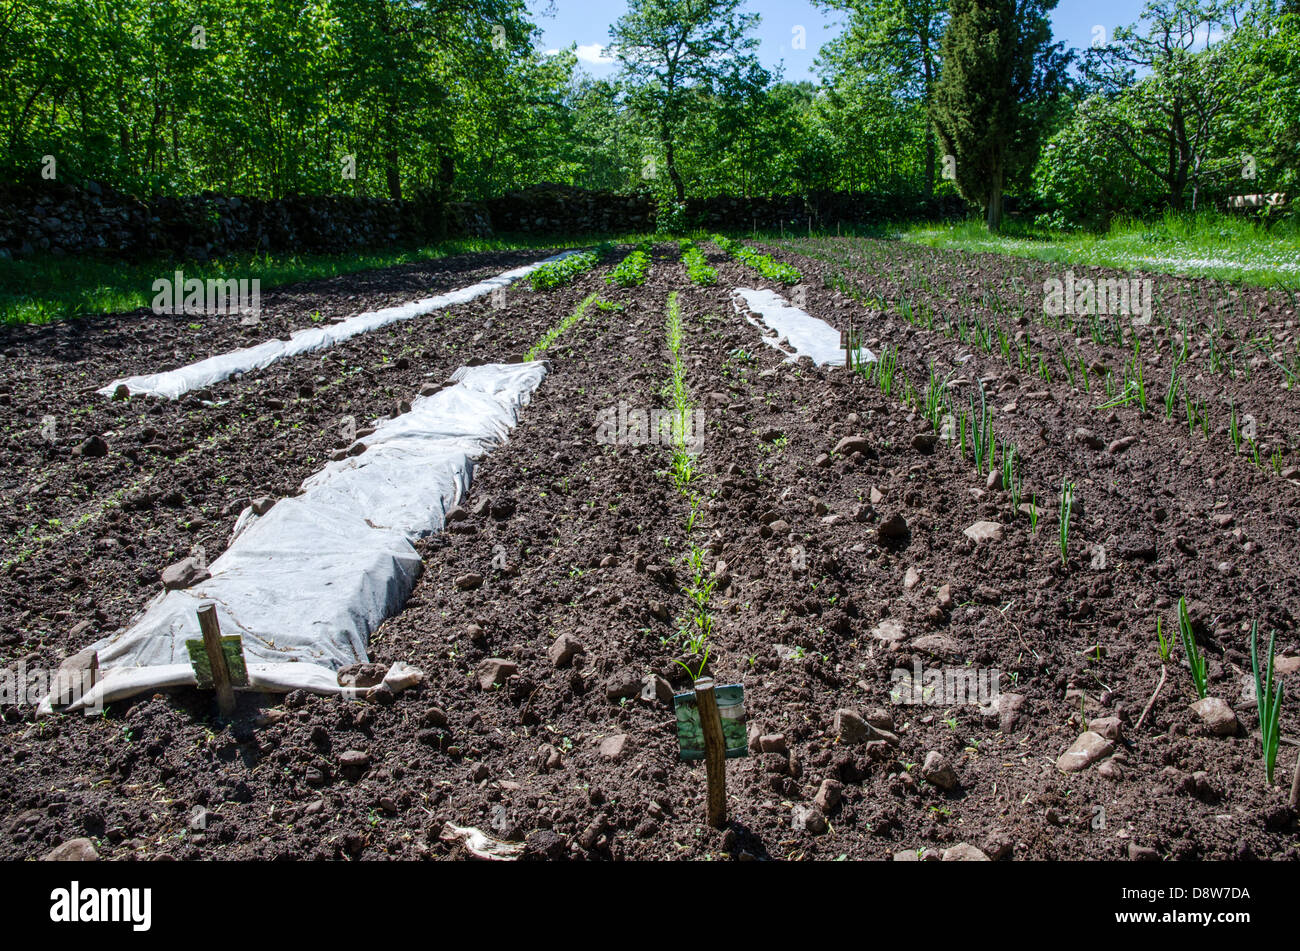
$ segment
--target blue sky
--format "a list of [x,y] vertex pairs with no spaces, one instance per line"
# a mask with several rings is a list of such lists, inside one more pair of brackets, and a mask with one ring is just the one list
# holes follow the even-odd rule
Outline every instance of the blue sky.
[[[807,0],[747,0],[746,9],[762,16],[756,35],[761,42],[757,52],[764,65],[771,67],[784,61],[786,80],[814,79],[810,71],[820,45],[839,33],[843,14],[823,12]],[[597,77],[611,76],[616,68],[603,54],[610,25],[625,11],[625,0],[528,0],[528,6],[542,31],[544,48],[551,49],[577,44],[582,67]],[[1052,17],[1055,36],[1071,47],[1084,48],[1091,43],[1094,27],[1103,27],[1107,38],[1115,27],[1137,21],[1143,0],[1061,0]],[[803,49],[797,48],[798,28],[802,28]]]

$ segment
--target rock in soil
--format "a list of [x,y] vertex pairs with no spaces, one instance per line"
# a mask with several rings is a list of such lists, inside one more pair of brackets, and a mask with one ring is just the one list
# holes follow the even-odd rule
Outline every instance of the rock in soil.
[[952,791],[958,787],[958,779],[955,771],[945,756],[937,751],[929,751],[926,756],[921,767],[922,778],[933,785],[945,791]]
[[583,645],[573,636],[569,634],[561,634],[551,645],[547,652],[551,661],[557,668],[569,666],[575,656],[585,653]]
[[990,857],[977,847],[963,842],[945,849],[942,856],[942,861],[990,861]]
[[1240,724],[1235,712],[1224,700],[1216,697],[1207,697],[1197,701],[1191,705],[1191,709],[1195,712],[1210,733],[1216,736],[1232,736],[1239,732]]
[[75,838],[56,847],[43,857],[45,861],[56,861],[60,862],[71,861],[79,862],[84,861],[98,861],[100,857],[92,841],[88,838]]
[[518,673],[519,669],[517,664],[509,660],[498,658],[487,658],[479,663],[476,668],[476,677],[481,690],[489,690],[505,684],[508,679]]
[[176,590],[185,589],[208,579],[212,576],[207,568],[200,565],[199,559],[194,558],[187,558],[164,569],[161,576],[163,585],[166,590]]
[[1058,758],[1057,767],[1062,772],[1080,772],[1097,760],[1109,755],[1114,751],[1115,745],[1113,741],[1097,733],[1089,731],[1082,734],[1069,749]]

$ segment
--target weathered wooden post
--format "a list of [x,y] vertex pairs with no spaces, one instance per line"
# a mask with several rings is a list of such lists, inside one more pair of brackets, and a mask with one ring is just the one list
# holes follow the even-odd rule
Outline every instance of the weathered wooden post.
[[840,347],[845,350],[845,367],[850,370],[853,370],[853,353],[856,347],[857,341],[857,336],[851,319],[848,331],[841,331],[840,342]]
[[212,679],[212,685],[216,692],[219,710],[223,717],[228,718],[233,715],[235,708],[235,700],[231,676],[222,645],[222,640],[215,605],[208,604],[198,609],[197,613]]
[[712,677],[697,679],[694,685],[696,702],[704,741],[707,783],[707,819],[710,824],[719,828],[725,826],[727,818],[725,764],[726,756],[726,744],[714,689],[716,685]]
[[1293,781],[1290,793],[1289,803],[1291,810],[1300,810],[1300,752],[1298,752],[1296,768],[1293,777]]

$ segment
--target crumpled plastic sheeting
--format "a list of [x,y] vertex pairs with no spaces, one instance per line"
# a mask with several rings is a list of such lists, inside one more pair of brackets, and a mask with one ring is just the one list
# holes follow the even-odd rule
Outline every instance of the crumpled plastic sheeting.
[[[764,342],[786,355],[786,362],[792,362],[803,356],[808,356],[818,365],[843,365],[844,352],[840,345],[840,333],[827,323],[793,306],[773,291],[738,288],[733,292],[744,300],[746,318],[762,331],[769,328],[776,333],[775,337],[764,334]],[[863,347],[862,360],[867,363],[877,359],[870,351]],[[780,346],[783,339],[790,349]],[[757,321],[750,312],[762,319]]]
[[177,369],[156,374],[118,379],[97,391],[100,395],[113,396],[119,385],[126,385],[131,395],[146,395],[176,399],[187,392],[219,383],[238,373],[261,369],[282,359],[333,346],[348,339],[397,321],[407,320],[455,305],[464,304],[524,277],[545,264],[563,259],[581,251],[567,251],[538,262],[508,271],[479,283],[430,298],[399,306],[360,314],[333,325],[299,330],[287,341],[274,339],[252,347],[226,352]]
[[195,612],[203,604],[214,603],[223,635],[240,634],[253,687],[341,694],[334,671],[349,664],[367,661],[368,638],[384,620],[401,610],[421,571],[421,561],[412,541],[443,529],[446,513],[464,496],[472,478],[474,461],[503,443],[547,371],[543,362],[462,367],[450,378],[454,385],[414,401],[410,412],[379,424],[361,454],[330,464],[304,482],[299,496],[280,500],[260,518],[247,509],[240,517],[232,544],[208,567],[212,577],[188,589],[165,592],[153,601],[130,627],[89,647],[99,653],[99,682],[67,710],[88,707],[159,687],[194,682],[185,641],[202,637]]
[[523,853],[524,847],[522,843],[511,843],[490,837],[475,827],[462,827],[446,821],[440,831],[439,840],[449,845],[462,844],[473,858],[491,861],[514,861]]

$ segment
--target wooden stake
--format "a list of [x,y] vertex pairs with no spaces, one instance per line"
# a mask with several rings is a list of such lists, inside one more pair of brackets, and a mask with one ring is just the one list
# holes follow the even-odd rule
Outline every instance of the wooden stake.
[[725,779],[725,765],[726,747],[714,689],[716,684],[712,678],[702,678],[695,681],[694,687],[697,707],[704,739],[707,781],[707,819],[710,824],[718,828],[725,826],[727,818]]
[[1293,777],[1293,781],[1290,793],[1289,803],[1291,810],[1300,810],[1300,751],[1298,751],[1296,768]]
[[221,636],[215,606],[210,604],[199,608],[197,613],[210,666],[219,709],[223,718],[231,718],[235,709],[235,699],[229,670],[227,666],[221,643]]

